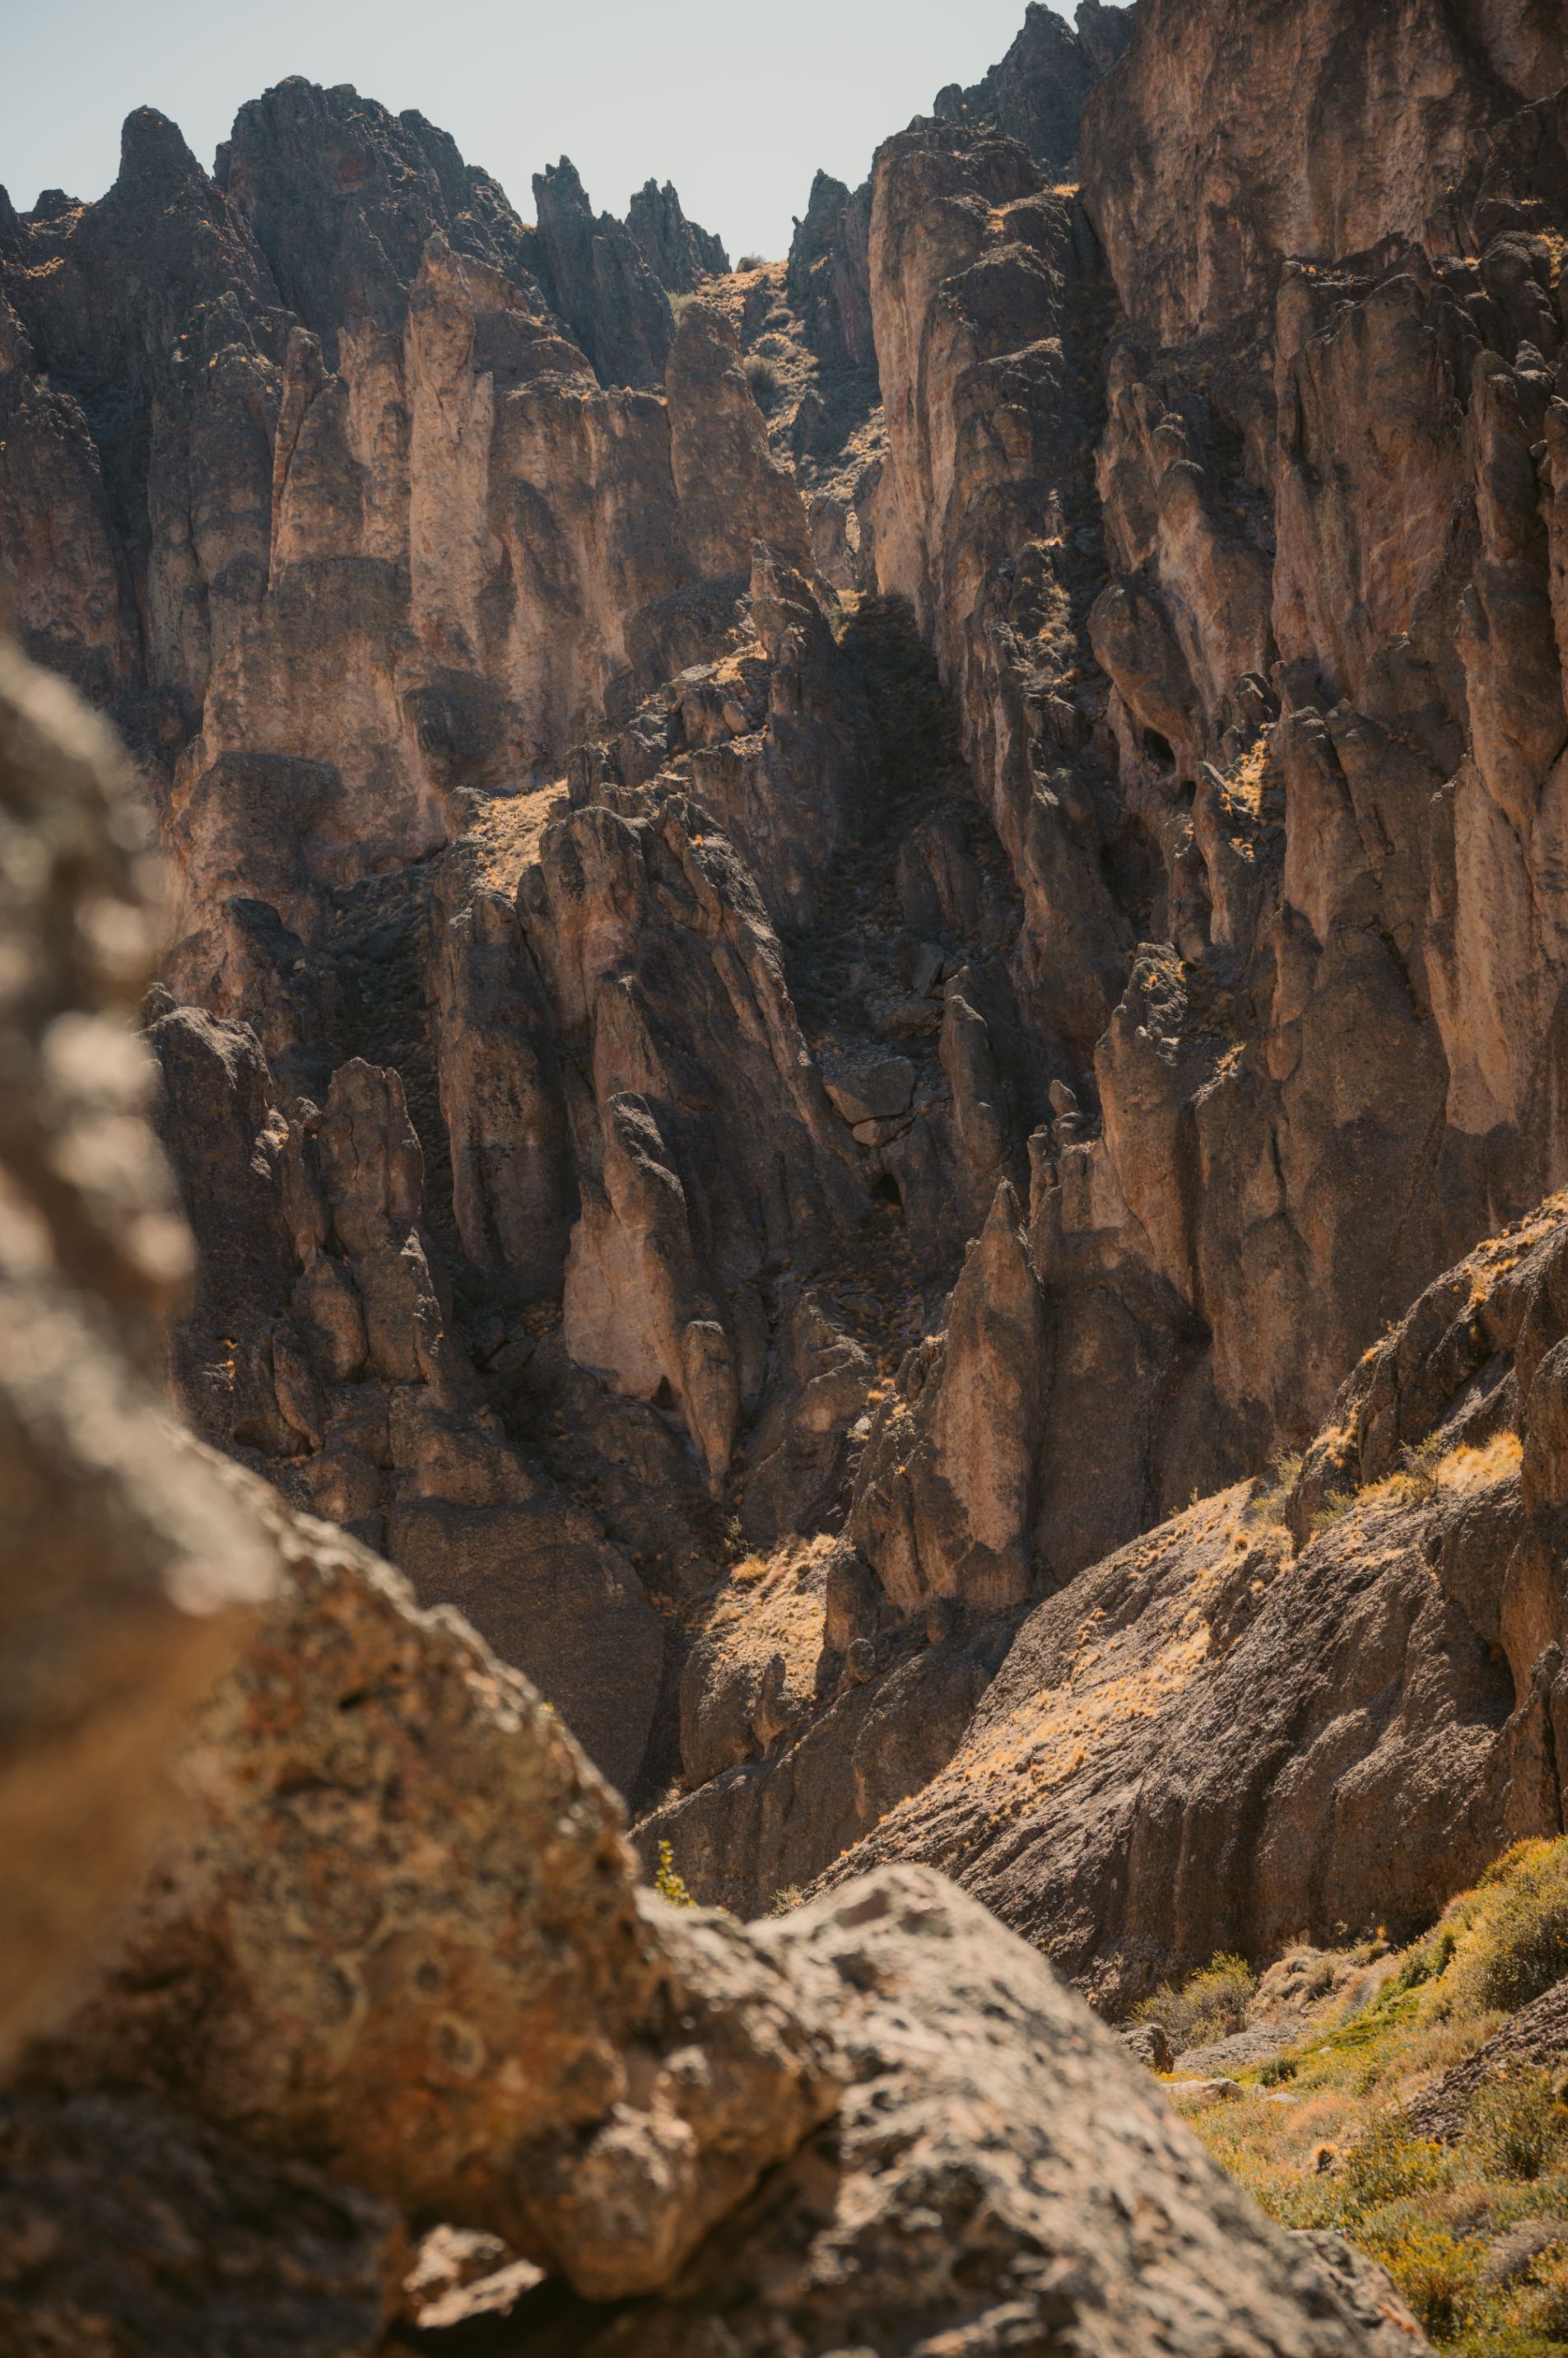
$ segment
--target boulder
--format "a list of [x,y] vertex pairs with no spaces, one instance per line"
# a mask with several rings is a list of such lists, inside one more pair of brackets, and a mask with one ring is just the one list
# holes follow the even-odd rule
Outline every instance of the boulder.
[[858,1062],[843,1057],[829,1056],[824,1059],[824,1082],[829,1098],[844,1121],[855,1125],[895,1119],[909,1112],[916,1076],[915,1068],[908,1059],[897,1056]]

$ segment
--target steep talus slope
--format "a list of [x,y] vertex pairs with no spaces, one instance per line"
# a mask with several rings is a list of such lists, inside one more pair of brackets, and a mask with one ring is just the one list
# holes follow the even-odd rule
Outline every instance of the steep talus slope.
[[[1561,15],[1530,0],[1084,5],[1076,29],[1037,6],[1003,62],[882,145],[863,189],[817,177],[787,261],[734,271],[667,188],[598,215],[565,158],[537,181],[532,225],[423,118],[290,81],[244,110],[210,178],[161,116],[134,116],[112,194],[1,215],[0,532],[28,644],[114,712],[140,755],[175,875],[174,938],[144,1020],[166,1076],[164,1130],[202,1250],[176,1374],[202,1434],[461,1609],[551,1696],[703,1897],[752,1913],[861,1843],[947,1863],[1113,2003],[1212,1947],[1433,1909],[1515,1833],[1552,1827],[1552,1598],[1503,1609],[1556,1526],[1531,1469],[1550,1408],[1511,1309],[1497,1308],[1494,1457],[1310,1530],[1343,1489],[1415,1477],[1347,1400],[1489,1235],[1511,1251],[1564,1171],[1562,1022],[1567,164]],[[1396,1440],[1413,1451],[1456,1412],[1434,1373]],[[1255,1486],[1280,1449],[1313,1445],[1291,1509]]]

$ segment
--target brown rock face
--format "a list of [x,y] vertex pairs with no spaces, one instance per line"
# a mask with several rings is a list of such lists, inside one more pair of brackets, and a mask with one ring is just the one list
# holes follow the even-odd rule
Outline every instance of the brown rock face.
[[168,2358],[207,2358],[226,2342],[250,2358],[343,2358],[381,2349],[407,2252],[405,2228],[387,2206],[293,2162],[282,2164],[139,2099],[98,2095],[62,2100],[21,2097],[0,2100],[0,2231],[5,2237],[7,2285],[0,2294],[0,2342],[16,2358],[48,2358],[51,2352],[167,2353]]
[[1319,264],[1369,253],[1386,240],[1417,241],[1445,193],[1464,173],[1476,133],[1568,80],[1568,49],[1556,11],[1510,0],[1458,10],[1412,4],[1368,14],[1333,0],[1254,8],[1234,0],[1192,11],[1174,0],[1140,0],[1135,38],[1086,114],[1083,146],[1089,205],[1126,309],[1137,329],[1169,345],[1212,328],[1231,331],[1271,298],[1286,257]]
[[[351,1541],[279,1512],[254,1482],[238,1495],[275,1531],[289,1569],[287,1598],[189,1736],[180,1773],[192,1808],[78,2012],[33,2071],[74,2087],[107,2076],[144,2087],[267,2147],[308,2155],[414,2212],[488,2228],[568,2273],[582,2290],[611,2297],[661,2283],[702,2234],[832,2104],[828,2051],[763,1964],[719,1928],[639,1916],[613,1801],[526,1683],[500,1666],[457,1616],[418,1617],[397,1579]],[[710,2062],[695,2079],[680,2060],[696,2041]]]
[[[203,1436],[376,1549],[535,1678],[705,1898],[751,1910],[865,1841],[945,1859],[1117,2001],[1211,1948],[1429,1906],[1519,1829],[1554,1823],[1552,1521],[1568,1490],[1563,1325],[1476,1315],[1512,1386],[1484,1478],[1336,1508],[1341,1488],[1423,1479],[1400,1459],[1460,1412],[1425,1398],[1388,1443],[1382,1390],[1478,1251],[1564,1181],[1563,1043],[1568,138],[1561,12],[1527,0],[1085,5],[1076,32],[1036,7],[1000,67],[881,146],[863,190],[819,178],[787,261],[732,273],[655,185],[623,224],[594,212],[569,165],[543,176],[533,228],[423,119],[290,82],[244,110],[211,179],[160,116],[132,118],[120,182],[101,204],[0,212],[0,529],[29,644],[121,717],[146,773],[174,876],[175,938],[146,1019],[200,1265],[174,1367]],[[1286,1528],[1255,1484],[1280,1449],[1311,1447]],[[1098,1652],[1142,1704],[1103,1724]]]
[[[1357,2301],[1265,2223],[1206,2159],[1141,2071],[1030,1952],[935,1875],[884,1873],[804,1919],[762,1933],[636,1892],[617,1803],[547,1704],[449,1608],[422,1614],[391,1567],[142,1411],[135,1460],[102,1473],[116,1429],[93,1388],[135,1390],[125,1353],[181,1241],[146,1125],[132,1109],[104,960],[146,911],[123,849],[131,797],[95,723],[8,656],[0,746],[15,946],[5,1048],[16,1083],[6,1153],[8,1288],[77,1332],[67,1386],[23,1315],[24,1374],[72,1446],[64,1464],[5,1363],[6,1462],[28,1507],[28,1562],[10,1579],[6,1783],[49,1795],[57,1847],[44,1855],[33,1812],[6,1814],[7,1864],[29,1879],[0,1942],[8,2035],[37,2011],[41,1964],[76,1983],[0,2102],[0,2338],[19,2353],[301,2352],[366,2358],[384,2349],[410,2214],[494,2237],[546,2266],[544,2347],[565,2321],[574,2347],[687,2347],[717,2323],[742,2347],[775,2343],[782,2308],[813,2341],[865,2321],[901,2349],[959,2331],[981,2352],[1108,2320],[1106,2350],[1171,2344],[1171,2302],[1254,2348],[1338,2357],[1367,2346]],[[282,1193],[294,1250],[348,1260],[362,1313],[330,1330],[371,1356],[409,1349],[427,1385],[440,1381],[438,1305],[419,1275],[420,1154],[395,1076],[350,1063]],[[94,1949],[95,1916],[137,1863],[112,1781],[144,1780],[169,1750],[181,1801],[144,1887]],[[219,1062],[218,1105],[265,1074],[251,1040],[230,1055]],[[114,1492],[90,1574],[79,1559],[81,1502]],[[218,1667],[214,1631],[237,1658],[176,1732],[199,1680]],[[276,1580],[242,1631],[238,1570]],[[216,1580],[191,1541],[200,1522],[229,1574]],[[98,1847],[83,1875],[83,1817],[96,1802]]]
[[687,219],[676,189],[667,180],[661,188],[652,178],[631,198],[625,225],[656,279],[670,293],[693,291],[705,277],[729,274],[730,265],[721,240]]
[[634,1788],[646,1747],[664,1660],[661,1631],[634,1572],[591,1517],[524,1461],[483,1399],[433,1271],[424,1219],[424,1163],[398,1075],[355,1059],[334,1074],[323,1106],[288,1122],[272,1106],[271,1076],[250,1032],[181,1009],[156,1021],[148,1035],[164,1068],[169,1130],[204,1271],[180,1352],[186,1388],[211,1437],[266,1466],[288,1496],[395,1552],[425,1604],[453,1603],[510,1659],[527,1665],[611,1775]]
[[1238,1943],[1271,1956],[1300,1929],[1378,1921],[1415,1929],[1512,1839],[1557,1832],[1562,1813],[1554,1732],[1563,1710],[1559,1399],[1567,1296],[1560,1198],[1437,1281],[1349,1378],[1290,1490],[1249,1485],[1205,1502],[1076,1580],[1027,1619],[950,1767],[832,1871],[849,1877],[871,1859],[916,1856],[942,1866],[1119,2010],[1152,1983]]
[[1034,1438],[1049,1359],[1048,1315],[1011,1189],[1004,1181],[981,1236],[971,1247],[949,1304],[946,1335],[939,1350],[902,1376],[892,1407],[881,1412],[869,1444],[850,1525],[851,1538],[873,1566],[892,1604],[907,1611],[922,1610],[930,1597],[958,1600],[987,1614],[1021,1605],[1029,1594]]
[[533,180],[538,220],[537,243],[544,276],[557,307],[582,344],[605,385],[658,384],[675,332],[674,318],[663,280],[634,230],[607,215],[594,216],[576,169],[565,157]]
[[[1013,1945],[1001,1954],[986,1914],[934,1875],[883,1873],[801,1911],[755,1936],[835,2010],[856,2070],[835,2126],[810,2142],[663,2298],[611,2321],[578,2310],[540,2337],[543,2351],[615,2358],[633,2351],[670,2358],[691,2349],[716,2312],[732,2349],[762,2353],[785,2331],[803,2348],[876,2346],[908,2353],[947,2340],[981,2358],[1020,2347],[1020,2335],[1072,2331],[1099,2353],[1208,2346],[1215,2329],[1264,2350],[1368,2349],[1374,2338],[1314,2255],[1271,2231],[1266,2253],[1246,2200],[1203,2165],[1161,2092],[1069,2001],[1041,1962]],[[953,2131],[961,2119],[975,2132],[961,2150]]]
[[991,123],[1052,168],[1065,170],[1076,157],[1081,115],[1087,100],[1100,75],[1131,33],[1132,9],[1102,6],[1093,0],[1078,10],[1078,34],[1070,32],[1062,16],[1038,0],[1029,0],[1022,29],[1002,59],[978,84],[967,89],[952,84],[938,94],[933,111],[941,119],[959,123]]

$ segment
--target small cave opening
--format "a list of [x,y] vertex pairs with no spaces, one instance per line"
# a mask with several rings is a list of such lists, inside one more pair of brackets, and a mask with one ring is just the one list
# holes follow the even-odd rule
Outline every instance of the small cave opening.
[[871,1191],[873,1200],[890,1206],[902,1214],[903,1208],[902,1194],[897,1180],[892,1173],[884,1171],[875,1178]]
[[667,1413],[673,1412],[676,1406],[676,1396],[668,1378],[662,1378],[651,1403],[655,1410]]
[[1163,734],[1154,729],[1144,729],[1141,733],[1141,742],[1144,752],[1165,767],[1173,767],[1175,763],[1174,750]]

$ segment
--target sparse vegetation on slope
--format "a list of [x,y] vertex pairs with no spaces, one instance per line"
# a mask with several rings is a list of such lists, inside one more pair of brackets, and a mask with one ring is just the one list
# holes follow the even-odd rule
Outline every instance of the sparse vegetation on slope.
[[[1568,1841],[1523,1843],[1447,1910],[1431,1934],[1407,1950],[1369,1998],[1363,1985],[1322,2029],[1268,2061],[1237,2071],[1239,2093],[1199,2104],[1191,2117],[1204,2141],[1279,2223],[1290,2227],[1336,2229],[1385,2266],[1433,2340],[1470,2358],[1547,2358],[1568,2343],[1568,2012],[1558,2055],[1541,2039],[1487,2047],[1519,2008],[1542,1996],[1568,1974]],[[1169,1998],[1194,2021],[1209,2014],[1219,1961]]]

